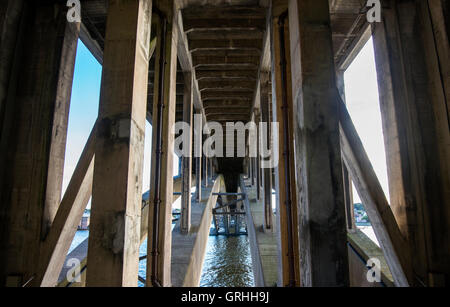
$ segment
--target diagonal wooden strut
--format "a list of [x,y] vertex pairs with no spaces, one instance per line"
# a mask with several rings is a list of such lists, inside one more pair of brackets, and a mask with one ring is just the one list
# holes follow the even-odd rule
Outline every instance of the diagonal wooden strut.
[[408,246],[401,233],[397,223],[387,200],[358,134],[356,130],[346,107],[339,94],[337,92],[336,96],[339,100],[341,140],[341,149],[344,162],[346,165],[361,198],[378,240],[392,274],[396,286],[409,286],[407,275],[410,269],[411,264],[409,259]]
[[53,224],[45,241],[42,254],[43,258],[41,266],[40,286],[48,287],[56,286],[60,272],[82,216],[92,193],[93,174],[94,164],[94,154],[97,126],[97,122],[92,130],[63,198],[60,205]]

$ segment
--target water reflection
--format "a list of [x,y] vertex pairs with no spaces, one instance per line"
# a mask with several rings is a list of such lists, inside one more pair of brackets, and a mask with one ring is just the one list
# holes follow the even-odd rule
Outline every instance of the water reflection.
[[252,287],[254,284],[252,269],[252,262],[249,247],[248,236],[242,236],[230,237],[222,236],[210,236],[209,238],[200,284],[201,287]]

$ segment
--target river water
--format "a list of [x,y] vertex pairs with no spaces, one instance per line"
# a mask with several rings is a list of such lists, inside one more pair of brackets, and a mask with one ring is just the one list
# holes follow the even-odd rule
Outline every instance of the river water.
[[249,248],[248,236],[237,236],[233,237],[219,236],[210,236],[208,242],[207,249],[200,284],[201,287],[250,287],[254,286],[251,255]]

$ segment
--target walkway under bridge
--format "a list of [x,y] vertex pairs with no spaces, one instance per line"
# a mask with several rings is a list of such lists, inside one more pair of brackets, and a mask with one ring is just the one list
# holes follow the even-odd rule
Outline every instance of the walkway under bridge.
[[[442,1],[383,0],[382,22],[368,23],[368,8],[363,0],[80,0],[81,22],[68,22],[66,1],[4,0],[0,5],[1,36],[0,95],[0,192],[1,212],[0,284],[12,286],[137,286],[139,280],[149,287],[198,286],[209,235],[248,235],[256,286],[430,286],[449,285],[450,275],[449,137],[448,26],[450,19]],[[391,198],[386,197],[346,107],[344,72],[371,36],[374,42]],[[62,185],[70,101],[77,45],[80,38],[103,67],[99,115],[64,195]],[[352,183],[358,191],[378,241],[379,247],[356,228],[353,214]],[[226,128],[229,123],[278,123],[280,129],[241,138]],[[93,198],[89,239],[67,255],[86,205]],[[145,138],[152,138],[151,187],[142,187]],[[367,281],[368,260],[375,258],[381,262],[381,281]],[[66,280],[69,259],[80,260],[80,283]],[[218,128],[224,128],[225,139],[212,145],[213,156],[203,151]],[[191,128],[183,136],[183,150],[177,147],[181,134],[173,129],[175,123],[183,121]],[[174,150],[182,156],[181,177],[174,180]],[[172,205],[180,197],[181,211],[174,229]],[[138,278],[139,261],[147,261],[147,273]],[[139,248],[147,238],[147,256],[139,260]],[[145,135],[146,121],[152,124],[152,135]],[[271,149],[269,157],[263,155],[265,143]],[[202,128],[205,124],[215,122],[215,129]]]

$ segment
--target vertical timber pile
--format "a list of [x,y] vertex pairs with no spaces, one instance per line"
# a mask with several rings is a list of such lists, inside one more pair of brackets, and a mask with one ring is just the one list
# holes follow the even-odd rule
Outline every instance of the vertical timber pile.
[[[256,150],[257,155],[255,159],[256,171],[256,195],[257,201],[261,199],[261,169],[260,148],[260,144],[259,140],[260,136],[258,132],[257,134],[258,138],[256,146],[257,146],[257,152]],[[258,127],[261,121],[261,116],[259,110],[255,110],[255,121],[256,127]]]
[[142,196],[142,180],[148,76],[151,18],[152,0],[131,0],[129,1],[109,1],[101,91],[99,121],[95,154],[95,165],[93,187],[91,224],[88,253],[87,286],[137,286]]
[[[261,145],[265,146],[264,150],[269,150],[271,143],[271,132],[270,109],[269,109],[271,104],[269,94],[269,86],[270,74],[267,72],[262,72],[260,77],[261,115],[263,124],[264,122],[267,126],[267,135],[259,135],[262,140]],[[264,224],[265,230],[269,230],[273,229],[272,212],[272,169],[266,166],[262,169],[263,187],[264,211]],[[264,161],[266,165],[268,161]]]
[[1,10],[5,9],[1,22],[2,37],[2,45],[0,105],[1,140],[0,161],[1,212],[0,284],[11,286],[35,285],[40,258],[40,249],[55,216],[61,196],[64,159],[67,131],[67,126],[75,59],[80,25],[76,23],[68,23],[66,16],[68,10],[63,4],[33,3],[18,1],[1,1]]
[[201,113],[197,113],[194,120],[194,132],[195,138],[194,147],[195,145],[194,151],[195,157],[196,187],[196,201],[201,203],[202,197],[202,157],[203,131],[202,127],[203,127],[202,121],[203,121]]
[[287,7],[287,1],[280,0],[273,3],[272,11],[273,19],[271,29],[272,78],[273,107],[274,120],[280,123],[280,128],[277,135],[273,138],[278,140],[278,147],[275,149],[279,158],[279,162],[275,172],[275,187],[278,192],[279,200],[277,203],[277,231],[279,234],[279,245],[278,250],[280,255],[279,272],[279,286],[300,286],[299,268],[297,207],[293,205],[297,203],[297,197],[295,191],[295,174],[289,166],[295,166],[294,155],[288,153],[289,147],[293,148],[293,139],[294,141],[292,112],[287,111],[293,109],[292,100],[290,59],[289,46],[289,28],[286,23],[281,23],[282,19],[285,19]]
[[443,41],[442,37],[449,30],[444,26],[445,13],[442,1],[395,1],[385,0],[383,4],[382,22],[372,26],[380,95],[380,99],[386,148],[390,194],[390,204],[396,220],[403,235],[410,245],[412,264],[412,268],[407,272],[409,283],[414,286],[442,286],[450,284],[450,244],[448,232],[450,225],[450,206],[448,206],[450,194],[450,175],[449,92],[450,86],[448,81],[450,68],[448,53],[448,34]]
[[328,0],[289,0],[290,45],[292,64],[294,111],[295,150],[297,161],[297,186],[299,206],[299,233],[301,282],[302,286],[349,286],[349,280],[346,227],[339,125],[339,111],[336,96],[336,84]]
[[[188,142],[183,145],[188,147],[183,149],[184,155],[182,158],[182,177],[183,175],[182,183],[181,212],[181,225],[180,223],[181,232],[185,234],[189,233],[191,222],[191,199],[192,165],[192,129],[188,129]],[[185,73],[185,86],[183,106],[183,121],[192,127],[193,117],[193,78],[191,73]]]
[[153,129],[151,192],[150,197],[152,201],[150,209],[149,224],[147,270],[147,286],[171,286],[171,236],[173,185],[173,160],[174,138],[172,129],[175,122],[176,104],[177,43],[178,39],[178,33],[176,29],[176,21],[175,4],[173,0],[168,1],[154,0],[154,10],[160,16],[159,24],[166,28],[159,31],[158,43],[155,62],[158,67],[155,71],[155,102],[153,108],[153,124],[159,129]]
[[[344,192],[345,206],[346,217],[347,231],[350,232],[354,232],[356,229],[354,214],[354,208],[353,210],[354,205],[353,200],[353,191],[351,177],[345,163],[342,163],[342,168],[343,166],[342,172],[344,188]],[[343,102],[345,103],[346,99],[345,95],[345,91],[344,70],[340,70],[336,72],[336,80],[337,88]]]

